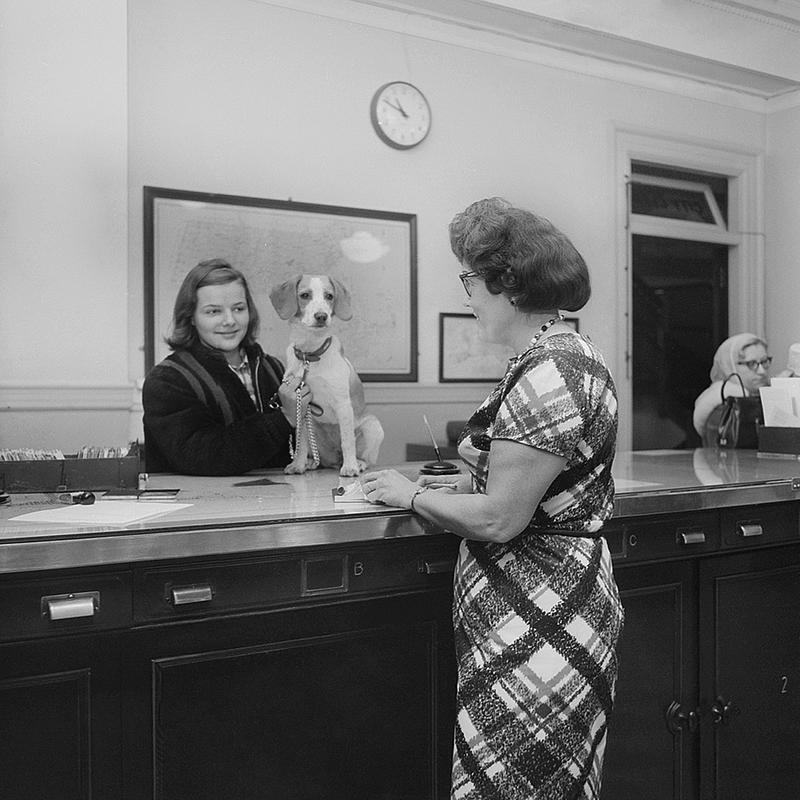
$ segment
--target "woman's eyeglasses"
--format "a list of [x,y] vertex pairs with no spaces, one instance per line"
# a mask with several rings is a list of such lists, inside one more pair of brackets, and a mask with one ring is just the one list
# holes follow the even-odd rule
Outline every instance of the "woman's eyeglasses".
[[750,360],[736,363],[745,366],[753,372],[757,372],[758,368],[760,367],[767,371],[773,360],[771,356],[768,356],[759,360]]
[[472,284],[470,279],[480,277],[480,274],[478,272],[470,271],[464,271],[459,274],[459,277],[463,285],[465,291],[468,297],[471,297],[472,293]]

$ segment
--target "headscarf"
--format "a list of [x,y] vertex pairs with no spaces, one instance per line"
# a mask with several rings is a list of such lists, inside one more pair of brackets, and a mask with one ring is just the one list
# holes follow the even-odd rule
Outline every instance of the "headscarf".
[[728,376],[737,371],[737,365],[745,348],[754,344],[760,344],[766,347],[766,343],[759,337],[751,333],[740,333],[725,340],[718,348],[715,354],[710,372],[710,378],[712,382],[725,380]]
[[[737,371],[737,366],[742,356],[743,350],[747,347],[754,344],[763,344],[766,348],[766,343],[759,337],[751,333],[741,333],[728,338],[719,346],[715,354],[710,372],[711,384],[696,398],[693,415],[693,423],[694,427],[706,446],[706,424],[712,412],[721,402],[720,390],[723,382],[728,376]],[[742,387],[737,380],[727,382],[726,395],[735,396],[742,396]]]

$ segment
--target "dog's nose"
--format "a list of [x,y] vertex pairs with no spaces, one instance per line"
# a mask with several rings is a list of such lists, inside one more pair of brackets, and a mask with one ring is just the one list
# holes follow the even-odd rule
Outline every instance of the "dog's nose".
[[328,314],[325,312],[315,312],[314,317],[315,321],[321,323],[325,323],[328,318]]

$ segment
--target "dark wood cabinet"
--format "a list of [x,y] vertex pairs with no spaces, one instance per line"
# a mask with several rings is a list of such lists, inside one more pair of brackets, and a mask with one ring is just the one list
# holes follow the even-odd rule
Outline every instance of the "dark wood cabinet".
[[0,645],[0,797],[16,800],[89,800],[93,798],[119,798],[121,794],[121,719],[119,711],[120,691],[120,648],[117,636],[80,635]]
[[[459,540],[448,535],[422,535],[230,555],[146,561],[95,570],[65,570],[0,576],[0,796],[23,800],[200,800],[223,797],[293,800],[342,797],[376,800],[443,800],[449,796],[455,693],[455,668],[451,624],[452,569]],[[796,501],[763,505],[614,519],[606,531],[626,612],[615,708],[607,744],[603,796],[609,800],[742,800],[795,797],[800,786],[800,663],[800,526]]]
[[125,751],[126,759],[125,797],[189,800],[235,797],[239,800],[279,797],[286,800],[337,797],[397,800],[449,797],[454,707],[452,641],[449,608],[450,589],[445,585],[436,591],[345,603],[312,604],[307,607],[139,629],[131,634],[126,665]]
[[700,564],[700,626],[701,685],[700,706],[703,712],[700,738],[702,761],[706,767],[701,774],[701,798],[711,800],[750,800],[755,797],[786,798],[800,797],[800,608],[800,550],[793,548],[776,551],[744,553]]
[[695,713],[698,696],[698,659],[696,645],[697,594],[692,561],[682,560],[663,564],[615,569],[625,611],[625,623],[618,653],[620,662],[614,712],[610,724],[605,761],[602,796],[611,800],[646,798],[650,800],[669,800],[694,797],[698,756],[693,740],[680,728],[671,730],[667,723],[667,712],[671,706],[673,715]]
[[[610,727],[602,796],[609,799],[646,797],[653,800],[751,800],[756,797],[795,797],[800,789],[800,687],[800,548],[798,526],[797,507],[792,503],[679,517],[617,523],[630,557],[633,536],[635,557],[629,561],[622,559],[614,566],[626,613],[615,709]],[[647,563],[647,553],[635,549],[645,542],[661,554],[654,563]],[[660,540],[643,539],[649,527]],[[721,542],[712,552],[704,550],[710,541]],[[666,552],[671,542],[675,555]]]
[[131,584],[125,572],[88,571],[57,573],[45,576],[4,576],[0,583],[0,797],[21,800],[119,798],[121,792],[120,701],[120,630],[131,624]]

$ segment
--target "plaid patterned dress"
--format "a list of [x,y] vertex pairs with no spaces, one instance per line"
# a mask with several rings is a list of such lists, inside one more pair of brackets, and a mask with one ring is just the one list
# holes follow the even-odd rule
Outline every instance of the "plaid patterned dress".
[[507,374],[469,421],[458,450],[472,473],[476,492],[485,491],[489,468],[489,447],[493,438],[512,439],[567,458],[566,466],[542,499],[527,530],[505,544],[462,540],[455,576],[453,616],[458,664],[458,697],[451,800],[560,800],[599,797],[607,724],[612,708],[617,667],[616,645],[624,620],[607,545],[598,532],[612,511],[614,486],[610,471],[614,454],[617,424],[615,387],[601,355],[587,339],[573,334],[559,334],[547,338],[509,363]]

